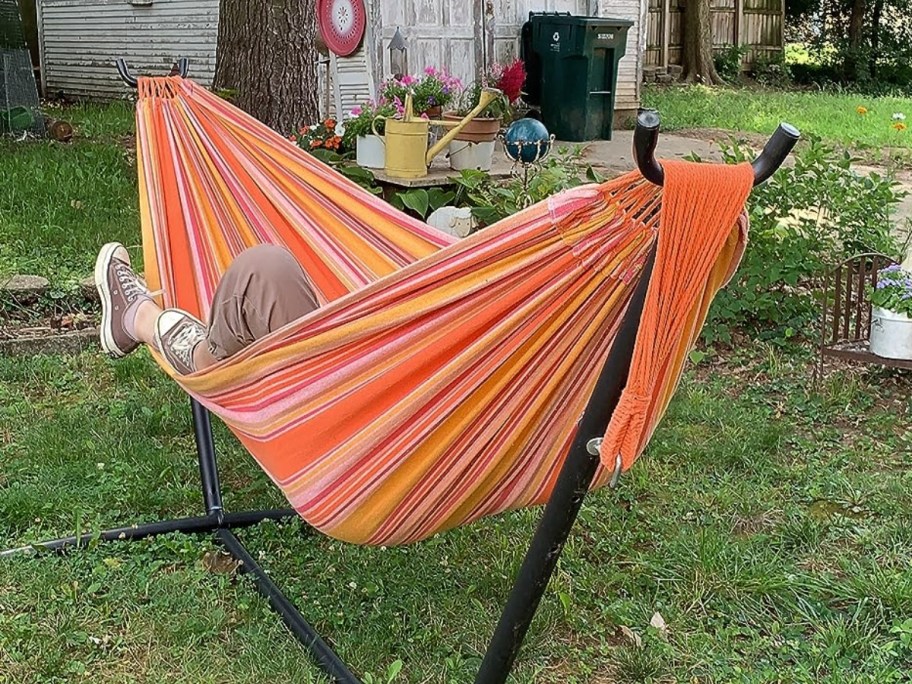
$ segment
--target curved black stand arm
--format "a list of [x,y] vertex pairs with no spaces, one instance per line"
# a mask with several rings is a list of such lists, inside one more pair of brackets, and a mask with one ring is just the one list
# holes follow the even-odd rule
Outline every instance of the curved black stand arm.
[[[132,88],[136,88],[138,84],[137,78],[131,74],[128,66],[124,58],[116,58],[115,64],[119,74],[124,83]],[[189,59],[185,57],[180,57],[172,68],[171,75],[178,75],[186,79],[189,72]]]
[[[638,167],[645,178],[656,185],[664,185],[664,171],[654,155],[657,143],[660,121],[658,113],[654,110],[643,110],[638,114],[634,137],[634,157]],[[781,123],[760,154],[752,164],[755,178],[754,185],[759,185],[769,178],[782,164],[800,137],[799,131],[793,126],[787,123]]]

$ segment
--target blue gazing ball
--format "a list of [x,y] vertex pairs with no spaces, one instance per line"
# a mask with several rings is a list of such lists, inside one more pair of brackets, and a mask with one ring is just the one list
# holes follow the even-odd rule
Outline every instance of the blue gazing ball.
[[550,134],[542,122],[531,118],[524,118],[516,121],[508,127],[504,135],[505,150],[508,157],[514,161],[530,164],[544,158],[550,150],[551,143]]

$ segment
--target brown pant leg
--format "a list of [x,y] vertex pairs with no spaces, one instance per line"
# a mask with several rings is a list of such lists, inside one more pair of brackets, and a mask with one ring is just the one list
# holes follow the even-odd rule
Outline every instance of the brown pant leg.
[[213,356],[220,360],[237,353],[257,340],[318,308],[317,300],[301,266],[286,249],[270,245],[261,245],[244,250],[227,269],[216,290],[210,314],[208,345]]

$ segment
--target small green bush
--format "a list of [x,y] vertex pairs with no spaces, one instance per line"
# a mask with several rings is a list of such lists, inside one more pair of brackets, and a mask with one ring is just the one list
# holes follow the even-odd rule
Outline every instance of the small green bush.
[[[816,296],[822,274],[835,263],[856,253],[875,250],[898,258],[901,248],[891,226],[890,212],[905,194],[898,190],[894,180],[875,173],[860,175],[852,169],[853,158],[809,135],[806,143],[795,152],[793,166],[781,168],[769,181],[753,190],[748,203],[751,224],[749,244],[740,268],[729,286],[720,292],[711,308],[704,336],[708,342],[730,342],[735,331],[742,330],[759,338],[781,343],[791,338],[810,334],[819,314]],[[725,162],[736,163],[752,159],[750,151],[739,143],[723,146]]]
[[454,205],[471,207],[473,216],[482,227],[492,224],[556,193],[579,185],[586,182],[599,182],[604,179],[584,160],[582,146],[561,148],[542,162],[531,167],[527,173],[516,175],[506,179],[494,179],[486,171],[464,170],[456,179],[458,190]]
[[732,83],[736,82],[741,75],[743,59],[749,49],[747,45],[738,45],[732,44],[714,52],[713,57],[714,65],[718,74],[727,82]]
[[792,84],[792,75],[790,66],[786,62],[783,53],[775,53],[769,56],[759,55],[755,58],[753,65],[753,75],[757,82],[762,85],[773,88],[785,88]]

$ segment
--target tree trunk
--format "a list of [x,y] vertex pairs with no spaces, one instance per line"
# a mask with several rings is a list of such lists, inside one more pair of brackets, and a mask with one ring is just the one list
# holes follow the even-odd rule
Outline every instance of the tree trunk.
[[220,0],[220,10],[215,88],[222,91],[235,104],[280,133],[287,134],[297,130],[302,124],[315,122],[319,118],[315,11],[313,2],[301,0]]
[[685,81],[702,83],[707,85],[722,84],[723,80],[718,74],[713,63],[712,48],[712,34],[710,8],[710,0],[685,0],[683,19],[683,30],[684,34],[683,47],[683,76]]
[[873,11],[871,26],[871,49],[868,64],[869,73],[872,78],[876,78],[878,68],[877,63],[879,57],[880,47],[881,22],[884,5],[884,0],[875,0]]
[[865,61],[862,53],[864,33],[864,18],[866,7],[866,0],[852,0],[852,5],[848,30],[848,46],[844,66],[844,75],[848,80],[855,81],[863,80],[865,76],[864,71]]

